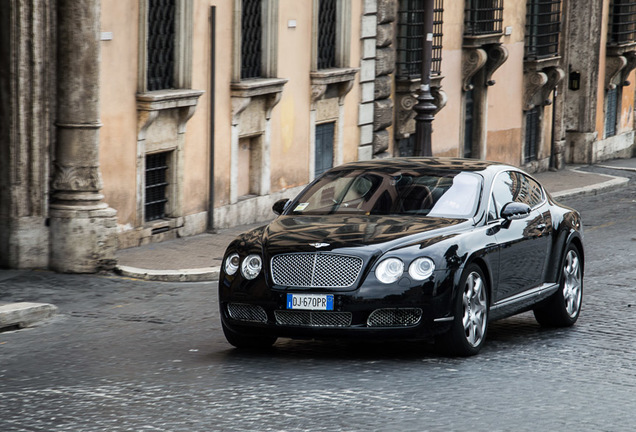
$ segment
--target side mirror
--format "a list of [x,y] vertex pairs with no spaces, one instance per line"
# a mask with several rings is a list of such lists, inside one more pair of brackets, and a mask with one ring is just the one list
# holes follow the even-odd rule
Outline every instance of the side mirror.
[[509,202],[502,208],[500,216],[507,221],[516,220],[525,218],[529,215],[531,211],[531,207],[526,204],[517,202]]
[[275,202],[272,207],[272,211],[277,215],[281,215],[290,201],[289,199],[282,199]]

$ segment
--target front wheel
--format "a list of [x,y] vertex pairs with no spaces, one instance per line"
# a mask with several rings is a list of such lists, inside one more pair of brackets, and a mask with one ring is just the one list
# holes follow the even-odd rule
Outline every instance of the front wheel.
[[472,264],[466,268],[462,277],[454,309],[455,313],[453,322],[449,331],[437,340],[451,354],[462,356],[469,356],[477,354],[483,346],[486,337],[488,320],[488,287],[483,272],[479,266]]
[[563,327],[572,326],[577,320],[579,316],[582,302],[583,290],[583,277],[582,260],[578,248],[571,244],[566,250],[565,257],[562,266],[559,288],[557,292],[550,297],[546,302],[536,307],[533,312],[537,321],[543,326],[558,327]]
[[271,347],[276,342],[277,338],[275,336],[261,335],[263,336],[255,335],[248,335],[236,332],[226,327],[225,323],[222,323],[223,332],[227,341],[236,348],[243,349],[263,349]]

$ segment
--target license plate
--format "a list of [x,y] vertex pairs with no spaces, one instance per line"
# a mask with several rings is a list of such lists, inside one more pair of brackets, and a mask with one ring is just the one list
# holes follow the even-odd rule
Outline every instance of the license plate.
[[293,294],[289,293],[287,296],[287,309],[308,310],[334,310],[334,296],[327,294]]

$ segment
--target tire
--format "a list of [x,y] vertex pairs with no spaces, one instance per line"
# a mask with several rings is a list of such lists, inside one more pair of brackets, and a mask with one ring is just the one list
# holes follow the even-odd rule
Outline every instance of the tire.
[[575,245],[570,244],[566,250],[563,261],[559,285],[559,289],[549,298],[545,302],[533,309],[536,320],[543,326],[550,327],[566,327],[571,326],[577,321],[580,314],[583,292],[583,264],[579,250]]
[[223,332],[227,341],[236,348],[243,349],[251,349],[253,350],[270,348],[276,341],[278,337],[266,335],[248,335],[236,332],[226,327],[225,323],[222,323]]
[[488,322],[488,286],[482,270],[475,264],[471,264],[464,270],[459,287],[459,291],[456,297],[454,307],[454,319],[448,332],[440,337],[438,341],[449,354],[460,356],[469,356],[476,355],[481,350],[486,338]]

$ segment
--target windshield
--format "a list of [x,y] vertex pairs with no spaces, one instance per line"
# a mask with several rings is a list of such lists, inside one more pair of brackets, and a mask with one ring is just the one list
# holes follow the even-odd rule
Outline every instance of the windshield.
[[313,214],[317,215],[336,214],[395,215],[418,215],[434,217],[468,218],[474,216],[481,191],[482,180],[480,175],[470,172],[432,172],[428,170],[412,170],[386,172],[378,170],[357,170],[328,172],[296,199],[286,214]]

